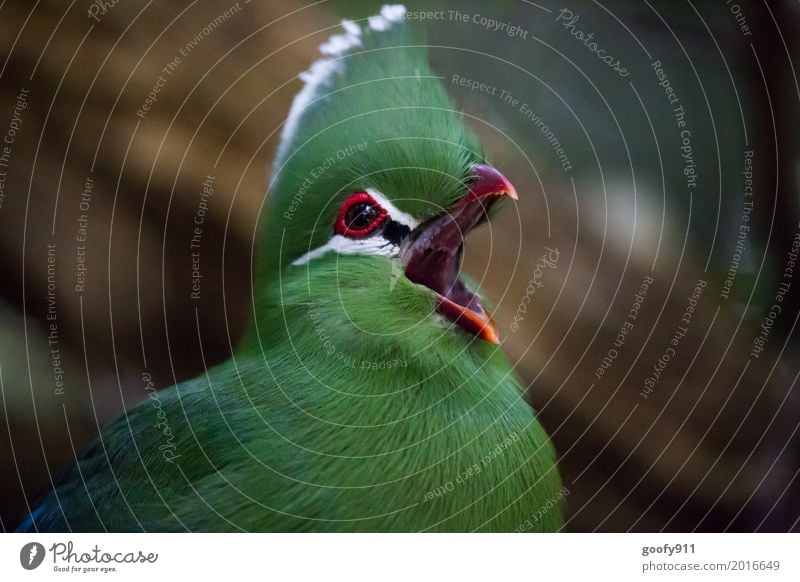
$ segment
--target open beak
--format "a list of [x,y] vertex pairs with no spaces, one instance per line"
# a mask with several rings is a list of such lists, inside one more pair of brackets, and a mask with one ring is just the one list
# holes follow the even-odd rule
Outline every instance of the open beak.
[[422,224],[413,231],[402,256],[406,277],[415,283],[424,285],[436,293],[438,301],[437,311],[468,332],[491,343],[499,344],[500,340],[497,328],[477,297],[458,278],[464,238],[469,231],[487,217],[488,210],[500,198],[508,196],[515,200],[518,198],[515,188],[502,174],[492,167],[482,164],[475,164],[472,169],[473,173],[467,194],[456,202],[447,210]]

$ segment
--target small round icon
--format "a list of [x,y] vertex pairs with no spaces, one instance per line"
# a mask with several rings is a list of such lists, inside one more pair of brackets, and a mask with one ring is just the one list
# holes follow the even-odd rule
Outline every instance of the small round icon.
[[43,545],[37,542],[30,542],[23,546],[20,552],[20,562],[23,568],[27,570],[33,570],[40,566],[45,557],[45,549]]

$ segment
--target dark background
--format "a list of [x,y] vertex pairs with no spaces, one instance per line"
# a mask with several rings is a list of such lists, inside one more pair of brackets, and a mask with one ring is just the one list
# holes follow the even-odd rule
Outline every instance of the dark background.
[[[427,34],[435,67],[484,143],[491,159],[516,184],[521,200],[468,241],[466,269],[499,305],[495,316],[531,400],[558,448],[572,531],[783,531],[800,529],[797,358],[798,279],[793,280],[759,359],[748,355],[774,300],[799,219],[797,31],[800,15],[797,2],[506,2],[408,2],[409,9],[460,10],[470,21],[430,21]],[[147,395],[141,373],[151,374],[157,386],[169,386],[227,358],[249,317],[251,246],[278,132],[300,83],[295,77],[318,57],[317,46],[338,29],[339,18],[363,18],[376,12],[380,3],[332,1],[309,5],[291,0],[240,3],[234,11],[191,49],[167,81],[144,120],[136,115],[166,65],[205,27],[236,4],[229,2],[120,2],[89,18],[90,3],[6,1],[0,7],[0,141],[9,133],[19,92],[29,90],[13,140],[0,209],[0,370],[3,412],[0,416],[0,529],[13,530],[33,500],[111,417]],[[659,59],[686,113],[697,177],[696,189],[687,189],[679,130],[651,63]],[[203,295],[192,301],[190,239],[205,176],[217,178],[203,232]],[[642,397],[643,384],[674,335],[698,279],[707,282],[687,332],[651,394]],[[753,210],[730,296],[720,297],[743,220],[745,150],[753,152]],[[598,380],[594,373],[609,352],[645,276],[654,280],[631,332],[607,373]],[[581,17],[575,26],[630,70],[622,79],[556,20],[562,7]],[[559,249],[558,267],[546,272],[515,332],[511,325],[545,247]],[[540,128],[497,94],[503,89],[535,110],[563,147],[573,167],[565,171]],[[88,215],[86,288],[76,291],[78,217]],[[526,34],[510,36],[472,21],[475,14],[517,26]],[[495,96],[453,83],[454,74],[499,88]],[[94,180],[88,211],[79,207],[87,176]],[[52,363],[56,355],[63,370],[63,393],[58,393]],[[54,269],[48,281],[48,244],[54,245]],[[749,29],[743,31],[731,10],[736,5]],[[56,302],[48,304],[48,282],[52,284]]]

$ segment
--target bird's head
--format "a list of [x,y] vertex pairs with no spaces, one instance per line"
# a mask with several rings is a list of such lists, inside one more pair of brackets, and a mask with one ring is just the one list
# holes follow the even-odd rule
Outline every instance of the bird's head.
[[442,336],[463,343],[499,343],[498,333],[479,297],[459,277],[464,235],[487,217],[488,208],[504,197],[517,198],[511,182],[484,161],[480,146],[448,99],[442,80],[430,68],[425,47],[413,39],[402,5],[384,6],[380,14],[361,22],[343,21],[343,31],[320,47],[324,56],[300,77],[306,83],[296,98],[284,127],[270,185],[265,216],[266,247],[261,249],[263,278],[276,284],[271,303],[287,308],[298,298],[313,311],[315,322],[349,328],[347,333],[383,338],[412,336],[426,345]]

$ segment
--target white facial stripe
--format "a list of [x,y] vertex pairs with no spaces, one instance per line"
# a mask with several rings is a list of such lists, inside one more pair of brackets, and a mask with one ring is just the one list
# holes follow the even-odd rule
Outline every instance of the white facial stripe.
[[380,236],[369,237],[364,239],[350,239],[341,235],[336,234],[324,245],[307,253],[291,263],[295,266],[302,265],[331,251],[346,255],[360,254],[377,255],[385,255],[390,256],[395,254],[399,251],[399,247],[391,244],[384,238]]
[[372,196],[376,202],[387,211],[391,219],[404,225],[409,227],[412,231],[420,223],[412,216],[400,210],[389,200],[376,190],[368,188],[366,192]]
[[[399,245],[395,245],[379,234],[368,236],[362,239],[352,239],[335,233],[327,243],[305,254],[291,263],[295,266],[302,265],[331,251],[346,255],[360,254],[388,256],[397,256],[400,249]],[[367,188],[366,192],[371,195],[375,201],[387,211],[389,219],[404,225],[412,230],[418,226],[419,222],[412,216],[400,210],[384,196],[375,190]]]

